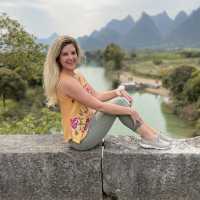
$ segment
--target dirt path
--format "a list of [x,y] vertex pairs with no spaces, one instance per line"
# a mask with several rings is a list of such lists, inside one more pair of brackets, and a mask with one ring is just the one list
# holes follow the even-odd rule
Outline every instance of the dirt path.
[[[155,84],[156,82],[156,79],[146,78],[138,76],[132,75],[130,73],[126,72],[122,72],[120,76],[120,81],[123,82],[133,81],[139,83],[146,83]],[[160,88],[156,89],[150,88],[146,88],[145,91],[150,93],[162,95],[160,96],[169,96],[169,90],[166,89],[161,86]],[[161,84],[161,82],[159,79],[157,82],[159,84]]]

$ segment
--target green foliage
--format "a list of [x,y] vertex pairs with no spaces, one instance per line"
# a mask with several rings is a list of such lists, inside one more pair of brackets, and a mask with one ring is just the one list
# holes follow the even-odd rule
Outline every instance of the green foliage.
[[0,95],[2,95],[4,104],[5,107],[5,99],[13,99],[18,101],[24,98],[26,93],[26,90],[27,86],[26,81],[25,81],[15,72],[5,67],[1,67],[0,70]]
[[106,62],[105,65],[107,71],[113,71],[115,68],[115,64],[113,60],[110,60]]
[[[41,44],[38,44],[35,37],[26,32],[22,26],[15,20],[9,18],[5,13],[0,16],[0,94],[3,98],[3,102],[7,104],[7,105],[4,109],[0,103],[0,134],[45,134],[54,131],[61,131],[61,117],[59,112],[53,112],[43,106],[45,106],[45,98],[43,94],[44,92],[42,86],[42,73],[44,60],[46,53],[47,47]],[[16,100],[21,100],[17,102]]]
[[200,117],[196,122],[195,127],[195,131],[193,135],[195,137],[196,136],[200,136]]
[[184,116],[189,120],[196,121],[196,133],[199,133],[200,129],[199,123],[200,111],[200,71],[195,68],[191,66],[181,66],[177,68],[170,71],[168,75],[163,77],[163,85],[169,88],[172,92],[174,96],[173,107],[174,112],[180,116]]
[[194,67],[190,66],[180,66],[171,71],[168,76],[163,77],[162,82],[165,87],[170,89],[175,96],[177,96],[181,94],[182,93],[186,83],[191,77],[193,72],[197,70]]
[[97,50],[95,51],[87,51],[86,50],[85,55],[87,59],[87,63],[89,63],[94,62],[94,61],[100,65],[103,65],[102,60],[103,62],[103,51],[101,50]]
[[152,63],[153,61],[153,64],[157,65],[161,65],[163,63],[162,60],[158,59],[153,59]]
[[199,134],[198,134],[200,137],[200,120],[199,118],[196,124],[196,129],[197,129]]
[[159,70],[159,74],[162,79],[169,75],[171,73],[172,69],[170,68],[162,68]]
[[36,38],[25,31],[23,27],[15,20],[11,19],[5,14],[1,15],[0,16],[0,67],[7,67],[12,70],[16,72],[25,80],[30,84],[28,85],[33,85],[37,84],[41,85],[42,81],[42,68],[46,52],[46,48],[44,45],[36,43]]
[[114,62],[114,69],[117,70],[121,69],[122,67],[122,61],[125,55],[121,48],[117,45],[112,43],[108,45],[105,49],[103,55],[105,62],[107,62],[113,60]]
[[133,59],[137,57],[137,56],[136,52],[132,51],[130,54],[130,57]]
[[45,97],[43,93],[43,88],[38,86],[39,87],[37,87],[33,89],[27,89],[26,94],[26,96],[18,102],[15,101],[11,99],[6,100],[6,108],[1,108],[2,103],[1,105],[0,103],[0,114],[2,118],[0,120],[7,120],[12,121],[21,120],[27,115],[31,113],[35,115],[36,117],[37,113],[39,115],[41,109],[44,108],[45,104]]
[[3,121],[0,125],[0,134],[47,134],[51,132],[49,131],[60,131],[61,129],[61,122],[60,113],[51,111],[47,108],[43,108],[37,114],[31,113],[30,113],[25,116],[21,120],[9,121],[11,120],[5,121]]
[[193,58],[200,57],[200,51],[196,51],[186,50],[184,51],[183,51],[180,53],[183,57],[188,58]]
[[187,101],[192,102],[197,102],[199,98],[200,101],[200,71],[195,71],[197,72],[193,73],[192,78],[187,81],[184,88],[184,92],[183,92],[187,99]]
[[159,50],[142,49],[144,50],[138,50],[136,51],[137,55],[137,60],[140,61],[144,62],[145,61],[151,61],[155,59],[162,60],[166,60],[171,61],[179,59],[183,58],[182,57],[179,52],[175,51],[161,50],[157,51]]

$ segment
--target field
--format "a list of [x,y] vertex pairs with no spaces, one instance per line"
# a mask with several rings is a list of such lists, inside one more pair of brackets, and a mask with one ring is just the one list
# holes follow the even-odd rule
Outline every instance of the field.
[[[196,53],[193,55],[192,53],[187,55],[185,52],[194,52],[194,49],[193,51],[189,50],[159,51],[142,50],[140,51],[136,51],[134,52],[134,56],[128,55],[130,56],[127,56],[124,62],[124,66],[128,71],[132,72],[136,75],[145,76],[143,77],[160,78],[162,75],[163,71],[172,69],[182,65],[188,65],[193,66],[200,69],[200,53]],[[195,50],[195,52],[200,52],[200,50]]]

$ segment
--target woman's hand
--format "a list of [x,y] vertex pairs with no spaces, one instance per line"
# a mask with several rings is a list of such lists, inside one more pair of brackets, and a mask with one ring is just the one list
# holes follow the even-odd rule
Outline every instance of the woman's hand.
[[125,97],[131,104],[133,100],[133,99],[128,93],[126,90],[121,90],[121,92],[120,92],[122,97]]
[[123,85],[119,86],[116,90],[116,93],[117,95],[125,98],[131,103],[132,103],[133,99],[128,93],[127,91],[126,93],[125,86],[121,86]]

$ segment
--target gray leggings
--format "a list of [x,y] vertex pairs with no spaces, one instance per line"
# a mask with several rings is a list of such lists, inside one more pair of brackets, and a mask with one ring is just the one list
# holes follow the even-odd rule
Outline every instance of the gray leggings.
[[[123,124],[127,127],[134,131],[142,125],[139,121],[135,120],[135,123],[129,115],[115,115],[102,112],[98,111],[93,117],[90,122],[88,132],[86,136],[81,142],[80,144],[74,142],[70,140],[69,145],[73,148],[77,150],[88,150],[96,146],[102,142],[102,140],[108,132],[117,117],[118,117]],[[128,106],[132,106],[130,104],[125,98],[121,97],[117,97],[108,102],[115,104],[128,107]]]

